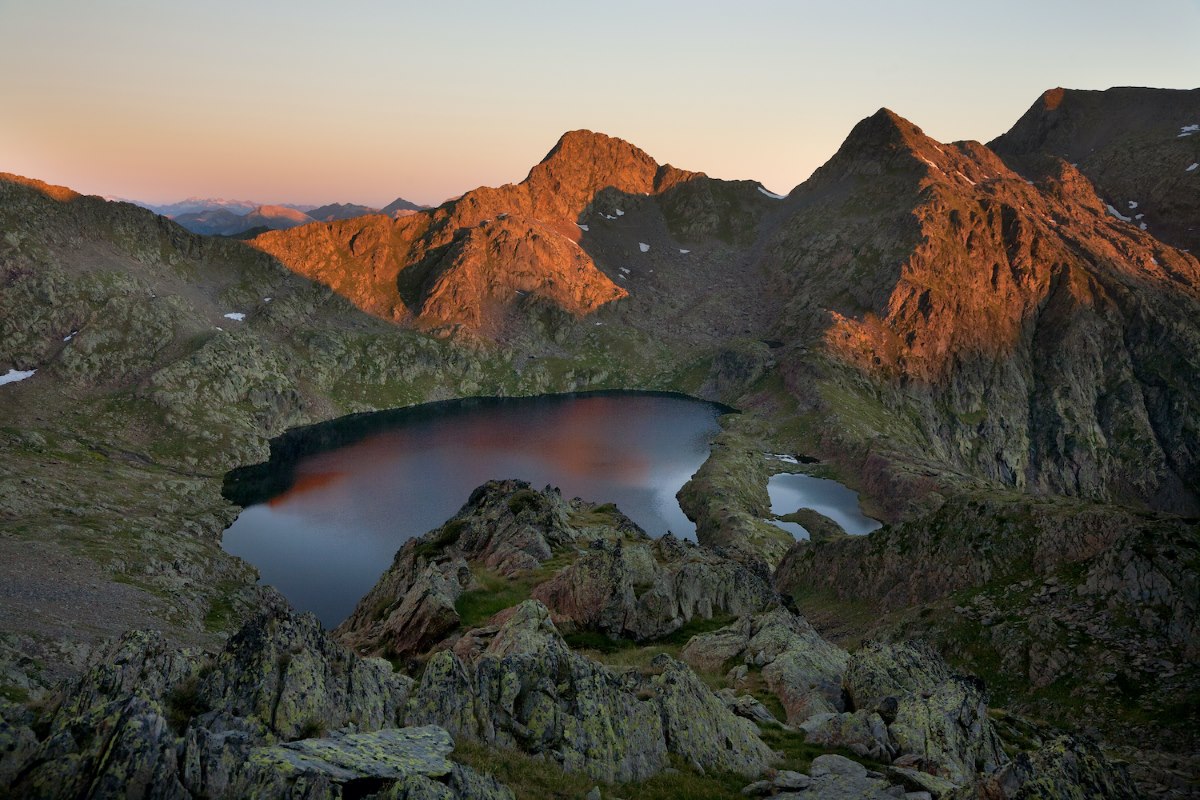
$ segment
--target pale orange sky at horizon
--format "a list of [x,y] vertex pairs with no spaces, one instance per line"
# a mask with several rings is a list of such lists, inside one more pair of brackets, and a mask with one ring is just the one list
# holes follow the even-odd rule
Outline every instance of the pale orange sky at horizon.
[[1119,84],[1195,88],[1195,42],[1200,40],[1200,1],[1162,0],[1131,9],[1126,3],[1051,0],[985,8],[943,0],[902,4],[855,2],[634,3],[623,0],[585,6],[533,1],[498,5],[353,2],[334,8],[312,2],[208,3],[202,6],[132,0],[92,3],[61,0],[0,0],[0,169],[83,191],[159,203],[194,196],[291,203],[351,202],[380,206],[398,197],[432,205],[480,185],[520,181],[567,129],[588,128],[629,140],[659,161],[725,178],[753,178],[780,193],[789,191],[832,154],[856,121],[886,105],[943,141],[970,138],[986,141],[1007,129],[1044,90],[1058,85],[1096,90]]

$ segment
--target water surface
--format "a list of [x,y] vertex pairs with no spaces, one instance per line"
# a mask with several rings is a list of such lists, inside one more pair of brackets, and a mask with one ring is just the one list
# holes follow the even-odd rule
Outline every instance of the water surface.
[[474,488],[489,479],[520,478],[538,487],[557,485],[566,498],[577,496],[600,502],[613,502],[653,537],[668,532],[691,539],[696,533],[674,496],[707,457],[721,407],[682,396],[644,393],[606,393],[504,399],[470,399],[352,417],[290,432],[273,443],[270,463],[234,471],[226,479],[226,496],[247,507],[222,537],[225,550],[250,562],[299,609],[314,611],[330,628],[344,619],[392,560],[395,551],[407,540],[442,524],[463,505]]
[[[857,493],[834,480],[817,478],[803,474],[784,473],[771,476],[767,486],[771,504],[771,512],[777,515],[786,515],[803,508],[814,510],[838,523],[848,534],[862,535],[882,527],[882,523],[863,514],[860,507]],[[796,522],[771,521],[800,538],[808,538],[808,532]]]

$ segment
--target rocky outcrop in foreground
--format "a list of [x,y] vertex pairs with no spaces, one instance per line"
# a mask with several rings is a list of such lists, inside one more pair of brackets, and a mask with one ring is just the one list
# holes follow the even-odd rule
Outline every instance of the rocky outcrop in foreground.
[[698,769],[758,775],[774,757],[749,721],[736,717],[686,666],[663,656],[648,674],[619,674],[569,649],[554,626],[547,609],[536,601],[527,601],[518,608],[476,659],[463,659],[451,652],[438,653],[430,662],[410,700],[410,722],[440,724],[458,735],[551,758],[568,770],[581,771],[606,782],[643,780],[668,768],[672,754]]
[[157,634],[133,631],[96,656],[86,673],[65,688],[55,707],[38,723],[45,733],[35,736],[27,712],[0,722],[0,772],[14,797],[43,798],[95,797],[210,798],[274,797],[337,798],[348,796],[507,798],[512,794],[494,781],[446,759],[454,745],[447,731],[433,726],[403,727],[403,712],[411,681],[377,659],[362,659],[331,641],[314,617],[276,608],[251,621],[215,656],[169,648]]
[[423,656],[438,642],[462,631],[459,599],[466,591],[478,596],[487,580],[503,579],[526,590],[550,609],[555,624],[569,631],[596,631],[610,637],[643,642],[669,635],[693,620],[756,613],[779,602],[767,575],[727,558],[722,552],[668,536],[653,540],[613,506],[564,500],[556,489],[537,491],[522,481],[492,481],[478,488],[455,517],[440,528],[405,544],[390,567],[335,634],[358,652],[408,658]]
[[[359,608],[382,607],[389,643],[419,656],[416,681],[382,659],[361,656],[323,631],[314,616],[269,603],[216,653],[176,649],[156,633],[130,632],[94,656],[86,670],[39,710],[0,705],[0,776],[16,797],[246,798],[250,797],[508,798],[513,794],[492,777],[453,760],[455,741],[481,743],[500,763],[515,757],[631,790],[671,769],[687,769],[727,786],[735,775],[750,782],[745,795],[803,797],[937,797],[941,798],[1130,797],[1129,778],[1091,743],[1061,735],[1009,735],[1020,726],[992,724],[982,681],[952,673],[934,652],[913,643],[872,643],[850,654],[823,639],[803,618],[775,603],[774,594],[745,584],[760,577],[717,552],[669,539],[651,541],[617,511],[509,481],[484,484],[454,520],[401,550],[392,569]],[[604,620],[621,620],[621,631],[673,629],[682,614],[714,613],[718,606],[735,621],[680,645],[607,639]],[[473,572],[490,569],[491,592],[517,599],[479,624],[459,631],[475,611],[439,594],[439,580],[467,596]],[[629,658],[609,664],[570,646],[558,622],[586,635],[584,645],[608,642]],[[851,753],[863,763],[831,753],[797,765],[768,741]],[[560,600],[574,584],[596,603],[561,603],[557,613],[538,599],[519,598],[518,587]],[[453,629],[437,628],[436,608],[452,611]],[[786,725],[763,703],[777,700],[785,711]],[[633,624],[671,619],[666,628]]]

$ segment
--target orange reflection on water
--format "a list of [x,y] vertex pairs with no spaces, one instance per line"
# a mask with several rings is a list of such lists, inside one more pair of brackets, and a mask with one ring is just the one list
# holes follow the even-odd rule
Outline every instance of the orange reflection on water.
[[267,504],[272,508],[281,506],[305,494],[334,484],[346,476],[346,472],[336,471],[328,471],[303,474],[298,474],[294,482],[285,492],[270,499]]

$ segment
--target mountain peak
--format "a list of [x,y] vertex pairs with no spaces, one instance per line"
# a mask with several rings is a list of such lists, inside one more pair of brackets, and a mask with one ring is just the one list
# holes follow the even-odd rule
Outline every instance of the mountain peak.
[[814,173],[813,178],[817,183],[840,180],[853,175],[881,175],[887,164],[899,157],[929,161],[937,152],[937,143],[929,137],[916,125],[888,108],[881,109],[857,123],[850,132],[835,155]]

